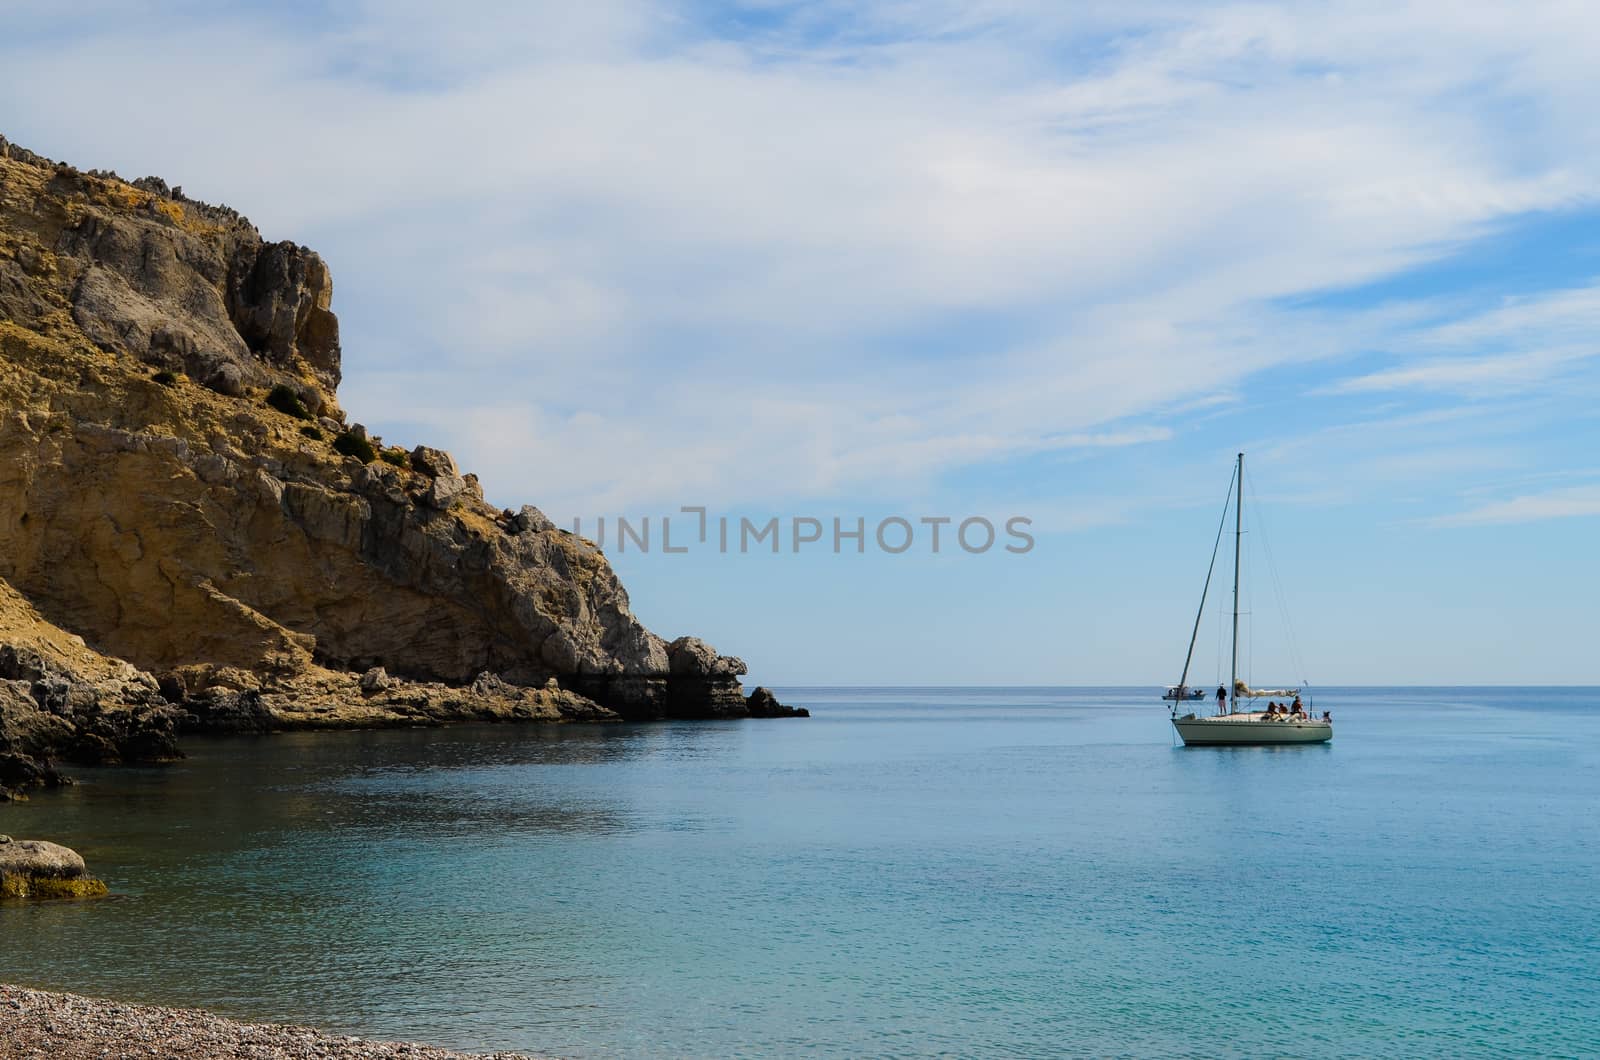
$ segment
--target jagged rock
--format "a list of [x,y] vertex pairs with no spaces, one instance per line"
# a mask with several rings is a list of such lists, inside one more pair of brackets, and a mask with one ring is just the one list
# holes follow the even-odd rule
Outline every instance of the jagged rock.
[[696,677],[725,676],[735,677],[747,673],[747,668],[743,661],[735,657],[721,656],[708,644],[698,638],[685,636],[673,641],[667,648],[671,674],[678,676],[692,676]]
[[188,713],[183,722],[183,731],[215,733],[265,733],[277,728],[277,720],[258,689],[236,691],[218,687],[208,689],[189,698],[184,705]]
[[455,461],[451,455],[443,450],[418,444],[411,452],[410,457],[412,468],[428,476],[438,477],[447,476],[454,477],[459,476],[459,470]]
[[15,790],[60,784],[66,781],[49,763],[52,758],[80,764],[164,761],[179,757],[174,737],[180,715],[165,699],[155,679],[119,660],[109,659],[88,648],[80,637],[67,633],[45,620],[7,583],[0,579],[0,786]]
[[555,524],[539,509],[531,505],[524,505],[511,521],[515,533],[540,533],[555,529]]
[[470,687],[473,694],[478,696],[515,695],[517,690],[495,674],[484,672],[477,676]]
[[387,673],[383,667],[372,667],[363,674],[358,685],[364,695],[371,695],[387,690],[391,683]]
[[226,277],[226,303],[231,319],[251,352],[271,364],[288,368],[301,358],[316,376],[334,389],[340,381],[340,349],[337,317],[331,312],[332,281],[325,264],[316,253],[289,242],[270,244],[244,242],[234,249]]
[[423,495],[423,499],[428,506],[441,511],[448,510],[467,493],[467,483],[458,475],[442,475],[433,479]]
[[46,786],[48,782],[48,772],[45,766],[32,757],[15,752],[0,753],[0,787],[17,790]]

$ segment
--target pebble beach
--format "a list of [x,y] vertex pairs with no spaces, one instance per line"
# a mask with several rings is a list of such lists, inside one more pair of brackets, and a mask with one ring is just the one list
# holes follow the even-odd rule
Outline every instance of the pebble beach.
[[394,1060],[456,1060],[472,1055],[481,1060],[532,1060],[521,1053],[465,1054],[412,1043],[372,1041],[358,1037],[334,1035],[303,1027],[238,1022],[201,1011],[131,1004],[0,984],[0,1060],[101,1060],[138,1057],[195,1060],[232,1057],[241,1060],[321,1060],[371,1058]]

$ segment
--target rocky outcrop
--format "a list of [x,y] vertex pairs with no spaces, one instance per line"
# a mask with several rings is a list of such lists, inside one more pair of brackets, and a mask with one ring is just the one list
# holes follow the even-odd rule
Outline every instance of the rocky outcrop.
[[[477,480],[436,447],[387,447],[339,409],[340,349],[328,268],[314,252],[290,243],[269,243],[234,210],[197,203],[152,177],[132,183],[59,165],[0,141],[0,574],[52,627],[82,636],[102,657],[142,673],[139,698],[117,709],[175,710],[184,726],[235,731],[319,724],[397,724],[450,717],[629,718],[743,717],[752,711],[739,682],[746,666],[691,637],[668,643],[640,625],[604,555],[530,506],[514,513],[487,506]],[[101,733],[120,756],[133,753],[134,735],[74,725],[75,731]],[[85,699],[72,714],[91,718]],[[21,698],[6,716],[26,713]]]
[[809,711],[805,708],[788,706],[780,703],[775,695],[767,688],[759,686],[752,691],[746,702],[748,716],[755,718],[801,717],[810,717]]
[[109,659],[89,649],[82,639],[48,623],[11,587],[0,580],[0,800],[20,797],[28,790],[67,782],[55,763],[98,764],[159,762],[178,757],[175,738],[183,714],[163,697],[156,679],[120,660]]
[[107,893],[106,884],[89,876],[83,858],[75,851],[52,842],[37,840],[16,840],[6,835],[0,835],[0,898],[26,898],[98,897]]

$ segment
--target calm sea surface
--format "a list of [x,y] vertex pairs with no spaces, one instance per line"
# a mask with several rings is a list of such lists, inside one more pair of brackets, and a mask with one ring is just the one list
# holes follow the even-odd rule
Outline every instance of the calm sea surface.
[[812,720],[585,727],[476,727],[189,742],[187,762],[161,770],[79,770],[81,786],[0,808],[0,833],[56,839],[79,849],[115,892],[103,902],[0,905],[0,980],[475,1049],[520,1048],[576,1057],[691,1055],[1600,1055],[1600,689],[1327,689],[1314,705],[1335,711],[1332,745],[1273,749],[1180,749],[1152,689],[783,689],[782,699],[812,706]]

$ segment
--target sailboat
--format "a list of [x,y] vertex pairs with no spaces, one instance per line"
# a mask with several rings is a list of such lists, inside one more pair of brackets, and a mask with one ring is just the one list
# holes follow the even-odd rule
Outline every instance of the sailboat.
[[[1184,746],[1252,746],[1324,743],[1332,739],[1333,728],[1330,714],[1315,718],[1300,706],[1303,688],[1252,689],[1238,677],[1240,559],[1243,530],[1243,494],[1244,454],[1239,452],[1234,472],[1235,543],[1230,687],[1217,689],[1217,714],[1204,716],[1192,712],[1179,717],[1177,701],[1190,695],[1187,682],[1226,515],[1226,508],[1218,533],[1180,682],[1171,690],[1175,693],[1171,721]],[[1271,698],[1286,700],[1293,696],[1293,706],[1285,705],[1282,712],[1256,709],[1251,701]]]

